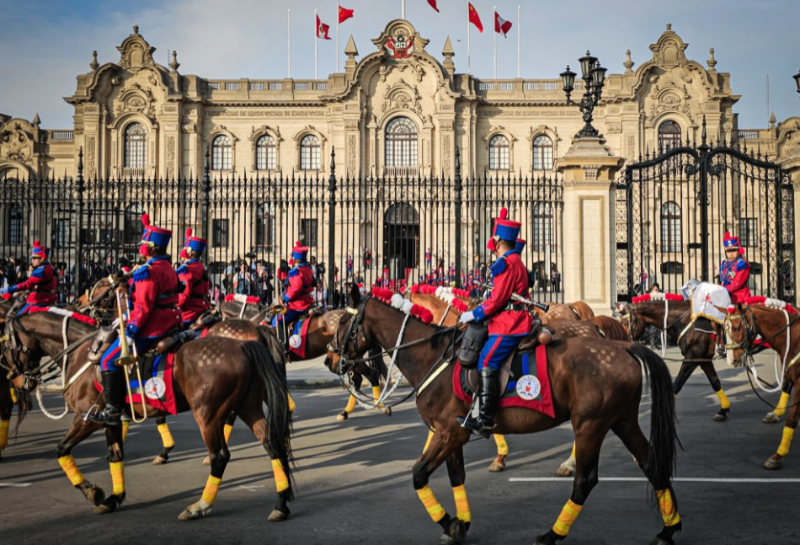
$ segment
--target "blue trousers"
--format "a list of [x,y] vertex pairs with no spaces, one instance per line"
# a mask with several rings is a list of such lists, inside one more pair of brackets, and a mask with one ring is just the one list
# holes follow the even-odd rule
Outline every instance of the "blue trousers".
[[[101,370],[106,371],[121,371],[121,367],[117,363],[120,356],[120,340],[118,337],[104,353],[100,361]],[[135,338],[134,341],[138,354],[142,354],[164,337],[160,336],[159,337]]]
[[286,323],[290,323],[298,316],[303,314],[303,311],[295,310],[288,310],[283,314],[274,316],[271,323],[272,327],[276,327],[282,322]]
[[479,370],[487,366],[497,371],[508,356],[518,345],[526,335],[504,336],[506,335],[490,335],[483,347],[479,359]]

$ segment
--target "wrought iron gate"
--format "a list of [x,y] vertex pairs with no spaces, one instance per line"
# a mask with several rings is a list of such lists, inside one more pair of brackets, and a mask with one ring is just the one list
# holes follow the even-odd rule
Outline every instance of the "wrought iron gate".
[[648,291],[657,281],[662,291],[675,292],[689,279],[717,282],[720,262],[724,259],[722,241],[726,231],[741,238],[751,270],[748,284],[752,293],[795,302],[794,193],[788,178],[778,165],[768,161],[758,152],[728,145],[724,141],[713,146],[708,144],[704,119],[700,145],[677,147],[626,167],[624,181],[617,187],[616,232],[616,265],[618,301],[628,301],[632,296]]

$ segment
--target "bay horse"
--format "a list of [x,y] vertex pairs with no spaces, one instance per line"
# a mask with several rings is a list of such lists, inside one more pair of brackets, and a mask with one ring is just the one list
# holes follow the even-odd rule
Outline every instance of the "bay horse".
[[[662,331],[666,329],[668,338],[679,346],[683,360],[673,384],[673,391],[676,397],[698,365],[705,374],[712,388],[720,400],[720,410],[711,418],[718,422],[727,420],[730,409],[730,402],[722,386],[713,364],[715,353],[715,342],[711,334],[697,330],[693,326],[691,315],[691,301],[660,301],[656,300],[625,304],[622,309],[624,319],[628,320],[630,339],[635,342],[645,340],[646,326],[651,325]],[[667,308],[667,315],[665,320],[665,308]]]
[[[675,533],[682,528],[671,480],[676,461],[676,436],[674,402],[668,369],[660,357],[643,346],[599,339],[576,338],[552,342],[546,349],[555,417],[515,407],[498,410],[495,421],[498,433],[535,433],[571,420],[576,438],[577,469],[572,494],[552,529],[536,539],[537,545],[553,545],[566,536],[597,482],[600,448],[609,430],[613,431],[633,455],[654,488],[665,526],[652,543],[657,545],[672,544]],[[396,361],[398,368],[415,390],[417,410],[434,435],[413,468],[413,485],[432,520],[442,528],[441,544],[463,543],[472,518],[466,493],[463,448],[471,434],[457,423],[456,416],[467,414],[471,407],[453,392],[454,355],[456,330],[424,324],[371,297],[362,297],[356,288],[351,292],[348,316],[342,320],[330,355],[337,372],[343,373],[371,347],[393,348],[399,343]],[[446,463],[456,505],[456,517],[451,517],[437,500],[429,485],[430,476],[442,463]],[[638,422],[639,408],[643,386],[643,366],[649,375],[652,400],[650,441],[644,436]]]
[[[800,418],[800,401],[796,393],[800,384],[800,366],[796,363],[800,357],[800,317],[794,309],[787,305],[785,314],[782,309],[769,307],[758,304],[744,305],[739,303],[728,307],[724,326],[727,343],[726,348],[733,351],[734,360],[748,357],[764,348],[755,342],[759,334],[784,360],[781,400],[778,407],[785,411],[786,405],[790,403],[780,445],[776,451],[764,464],[764,469],[775,470],[780,468],[783,460],[787,455]],[[792,397],[792,388],[796,394]]]
[[[276,504],[267,520],[283,521],[291,514],[287,504],[293,497],[291,466],[293,459],[290,442],[291,414],[288,409],[288,391],[284,367],[262,344],[221,337],[209,337],[186,344],[179,349],[174,358],[173,375],[174,392],[178,412],[193,411],[211,458],[211,471],[201,499],[186,508],[179,516],[179,521],[205,517],[211,512],[230,454],[223,436],[223,423],[229,414],[234,413],[246,423],[270,456],[278,494]],[[40,361],[44,355],[60,359],[65,351],[68,359],[65,372],[67,387],[62,395],[75,416],[69,430],[57,447],[59,463],[71,482],[96,507],[95,514],[114,512],[125,500],[124,449],[121,426],[105,426],[113,488],[113,494],[107,497],[102,488],[89,482],[80,472],[71,452],[75,447],[103,426],[84,419],[84,415],[93,410],[101,410],[104,405],[103,395],[97,392],[94,365],[88,363],[88,351],[97,330],[79,321],[69,320],[66,333],[69,349],[62,345],[62,317],[45,311],[7,319],[5,326],[5,339],[2,344],[3,359],[16,372],[15,387],[29,392],[36,388],[40,379]],[[168,414],[148,406],[146,412],[149,417]],[[143,417],[141,405],[137,404],[137,413]],[[268,414],[264,415],[263,404],[267,404]]]

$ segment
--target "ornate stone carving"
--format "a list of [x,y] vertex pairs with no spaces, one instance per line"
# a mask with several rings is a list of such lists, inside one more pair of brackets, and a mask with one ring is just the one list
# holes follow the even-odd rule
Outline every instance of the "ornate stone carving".
[[170,180],[174,179],[176,170],[175,168],[176,148],[176,140],[175,136],[167,136],[166,144],[167,179]]
[[382,113],[387,113],[399,110],[409,110],[414,112],[421,116],[423,111],[421,103],[421,97],[417,87],[409,85],[402,77],[396,84],[389,86],[383,96],[384,100],[382,104]]
[[15,130],[2,133],[2,137],[0,140],[0,161],[8,160],[23,163],[32,163],[33,149],[33,141],[30,135],[26,135],[20,128],[18,124]]
[[348,135],[347,154],[347,166],[348,174],[352,176],[358,174],[357,167],[357,152],[358,140],[357,135],[353,134]]
[[451,164],[452,160],[451,149],[451,136],[448,134],[444,134],[442,137],[442,169],[445,176],[449,178],[451,174]]
[[636,136],[631,134],[632,135],[627,135],[626,140],[626,156],[629,160],[633,160],[635,156],[636,140]]
[[96,178],[97,171],[96,162],[96,137],[92,136],[88,136],[86,139],[86,170],[85,179],[92,179]]

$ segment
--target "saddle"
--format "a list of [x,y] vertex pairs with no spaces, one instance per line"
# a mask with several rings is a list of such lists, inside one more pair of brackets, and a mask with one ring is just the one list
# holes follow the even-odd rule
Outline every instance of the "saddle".
[[202,313],[190,327],[191,330],[198,332],[210,327],[219,322],[222,321],[223,317],[220,311],[216,309],[209,309]]
[[693,326],[695,331],[697,331],[710,334],[715,332],[714,326],[710,319],[703,316],[696,317],[696,319]]

